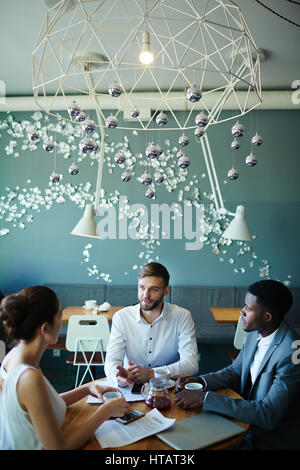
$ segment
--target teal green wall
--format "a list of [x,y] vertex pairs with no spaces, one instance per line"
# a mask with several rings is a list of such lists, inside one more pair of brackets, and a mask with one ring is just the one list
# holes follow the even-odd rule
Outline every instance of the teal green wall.
[[[283,281],[290,280],[292,286],[300,286],[299,257],[300,223],[299,218],[300,199],[299,182],[300,170],[299,145],[300,111],[255,111],[241,119],[247,130],[247,135],[241,139],[241,148],[235,152],[235,164],[240,173],[239,179],[231,183],[226,176],[228,169],[232,166],[231,131],[234,120],[209,128],[208,134],[226,207],[234,212],[237,204],[245,204],[247,221],[252,233],[257,236],[250,245],[258,258],[249,255],[237,256],[237,243],[225,248],[227,254],[215,255],[208,244],[198,251],[186,251],[184,247],[186,240],[162,240],[152,256],[167,266],[171,275],[171,284],[192,285],[233,285],[246,286],[259,279],[259,268],[266,264],[270,266],[269,276]],[[49,184],[49,176],[53,168],[53,154],[46,153],[39,143],[37,151],[21,150],[22,140],[9,136],[6,129],[0,129],[0,157],[1,173],[0,186],[1,208],[0,230],[7,227],[10,231],[7,235],[0,237],[1,268],[0,273],[0,290],[6,294],[29,285],[52,282],[71,283],[101,283],[105,281],[88,275],[87,266],[97,265],[101,272],[108,273],[113,284],[132,284],[136,283],[137,271],[132,266],[143,264],[146,260],[137,256],[144,250],[138,240],[97,240],[71,236],[70,233],[82,213],[82,209],[69,200],[62,204],[54,203],[48,211],[42,206],[39,212],[29,208],[24,217],[30,214],[34,216],[32,224],[25,221],[26,228],[14,227],[3,215],[3,208],[7,201],[8,188],[22,190],[37,187],[44,193]],[[151,201],[144,197],[145,189],[136,179],[143,171],[143,167],[137,164],[135,175],[129,183],[122,182],[120,178],[122,170],[116,166],[111,175],[105,166],[102,186],[108,193],[117,190],[123,195],[127,195],[130,203],[139,202],[150,208],[151,203],[176,202],[178,191],[188,184],[180,183],[175,191],[169,193],[163,186],[158,189],[156,199]],[[63,184],[71,183],[77,185],[90,181],[95,189],[97,164],[92,165],[89,157],[80,163],[80,173],[76,176],[69,176],[67,169],[72,161],[57,154],[57,171],[64,174]],[[203,203],[209,204],[203,193],[209,190],[207,179],[200,176],[206,171],[201,152],[201,145],[196,143],[191,131],[189,145],[185,150],[191,159],[188,181],[194,175],[199,175],[199,186]],[[150,139],[140,132],[134,136],[131,131],[108,130],[108,142],[118,142],[127,136],[132,153],[144,153],[145,145]],[[258,130],[264,138],[264,145],[254,150],[258,163],[253,169],[246,166],[243,159],[250,153],[250,139],[255,132],[257,120],[259,124]],[[154,138],[166,149],[165,139],[171,139],[170,148],[178,144],[179,132],[153,132]],[[10,140],[16,140],[19,157],[7,155],[5,149]],[[12,113],[16,121],[31,120],[32,113]],[[88,242],[92,244],[89,263],[84,261],[83,251]],[[0,116],[2,123],[9,116],[3,112]],[[249,261],[254,261],[254,266],[250,269]],[[230,257],[236,260],[232,265],[229,261]]]

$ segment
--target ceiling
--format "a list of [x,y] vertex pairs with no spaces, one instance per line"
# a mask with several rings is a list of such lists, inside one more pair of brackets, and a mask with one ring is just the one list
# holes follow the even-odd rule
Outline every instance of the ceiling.
[[[1,68],[0,79],[6,84],[6,97],[23,96],[32,96],[32,52],[37,40],[47,9],[43,0],[8,0],[1,2],[0,11],[0,22]],[[263,90],[285,89],[290,90],[293,81],[300,79],[300,50],[299,46],[300,28],[275,15],[254,0],[236,0],[236,4],[240,7],[258,48],[266,51],[267,57],[261,66],[261,81]],[[287,0],[263,0],[263,3],[271,8],[281,15],[300,25],[300,6]]]

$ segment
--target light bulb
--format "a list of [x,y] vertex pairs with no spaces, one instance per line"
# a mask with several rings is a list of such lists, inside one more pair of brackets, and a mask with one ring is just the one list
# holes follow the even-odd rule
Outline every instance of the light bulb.
[[153,54],[149,51],[142,51],[139,58],[141,63],[145,64],[143,65],[148,65],[152,63],[153,61]]
[[153,61],[153,54],[150,49],[150,36],[148,32],[144,32],[143,35],[142,47],[142,51],[139,57],[141,63],[145,65],[148,65],[152,63]]

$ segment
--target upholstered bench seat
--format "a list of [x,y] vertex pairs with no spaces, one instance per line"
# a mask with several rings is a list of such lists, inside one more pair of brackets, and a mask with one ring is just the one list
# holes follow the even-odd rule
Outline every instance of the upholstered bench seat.
[[[170,292],[165,301],[181,306],[190,310],[194,319],[198,344],[204,343],[233,343],[236,324],[220,324],[216,322],[210,310],[210,307],[243,307],[245,295],[247,291],[247,287],[226,286],[176,286],[171,286]],[[86,299],[93,299],[97,300],[98,305],[106,301],[113,305],[132,305],[138,302],[136,285],[74,284],[65,284],[47,283],[46,285],[55,291],[61,303],[62,308],[72,305],[83,305]],[[300,332],[300,287],[292,287],[291,289],[294,299],[294,303],[286,318],[290,325]]]

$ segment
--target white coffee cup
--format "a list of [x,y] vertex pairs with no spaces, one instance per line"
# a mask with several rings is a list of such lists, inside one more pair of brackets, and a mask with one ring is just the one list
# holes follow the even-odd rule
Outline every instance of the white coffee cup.
[[203,389],[203,385],[199,383],[188,383],[185,385],[185,389],[190,390],[201,390]]
[[112,306],[111,305],[109,302],[105,301],[104,303],[99,306],[99,310],[101,311],[105,311],[110,310],[108,309]]
[[103,396],[104,402],[105,402],[109,401],[113,399],[120,398],[122,397],[122,394],[120,392],[116,391],[111,391],[103,394]]
[[85,307],[88,309],[92,309],[97,307],[97,301],[95,300],[86,300],[85,303]]

